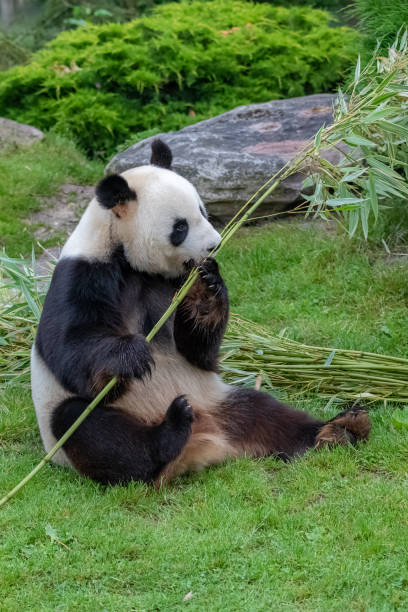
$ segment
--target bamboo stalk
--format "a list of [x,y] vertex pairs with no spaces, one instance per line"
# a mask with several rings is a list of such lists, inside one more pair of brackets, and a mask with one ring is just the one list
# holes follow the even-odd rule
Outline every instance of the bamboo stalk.
[[370,400],[383,399],[404,402],[408,399],[408,359],[380,355],[359,351],[307,346],[289,339],[275,336],[258,325],[242,319],[232,314],[228,331],[228,337],[223,346],[227,353],[220,363],[225,379],[232,384],[245,382],[251,386],[258,375],[262,376],[264,389],[272,392],[275,386],[292,390],[297,388],[299,394],[313,390],[321,396],[335,395],[343,399],[355,399],[368,396]]

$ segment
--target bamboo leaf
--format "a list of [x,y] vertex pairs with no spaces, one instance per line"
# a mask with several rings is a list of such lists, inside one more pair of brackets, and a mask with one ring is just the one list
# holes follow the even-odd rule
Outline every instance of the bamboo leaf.
[[379,105],[384,102],[392,98],[395,98],[396,94],[395,92],[389,92],[387,93],[383,93],[373,98],[372,101],[373,105]]
[[[377,193],[387,197],[393,195],[399,198],[403,198],[407,196],[400,191],[394,188],[393,186],[386,183],[386,177],[376,175],[375,180]],[[375,174],[375,172],[372,173]]]
[[39,321],[41,315],[41,311],[30,292],[25,282],[20,281],[19,286],[26,300],[28,306],[32,312],[36,320]]
[[[381,155],[376,155],[376,159],[382,161],[389,163],[390,160],[389,157]],[[403,166],[408,167],[408,162],[405,162],[400,159],[396,160],[395,159],[395,163],[400,166]]]
[[408,128],[400,124],[385,120],[380,120],[376,123],[384,130],[390,132],[404,139],[408,139]]
[[371,207],[373,211],[375,219],[376,221],[378,218],[378,201],[374,177],[372,172],[369,173],[368,186],[368,192],[370,196],[371,203]]
[[368,125],[375,122],[388,116],[392,116],[395,111],[391,108],[386,108],[379,110],[375,110],[370,113],[363,118],[362,121],[364,124]]
[[358,146],[377,147],[376,143],[364,137],[356,135],[351,135],[344,138],[344,142],[352,146]]
[[345,205],[356,204],[362,204],[362,203],[367,201],[367,199],[362,198],[358,198],[350,197],[348,198],[340,198],[328,199],[327,201],[327,205],[329,206],[336,207]]
[[368,170],[365,168],[361,168],[363,169],[354,170],[354,172],[350,172],[350,174],[346,174],[345,176],[340,179],[340,183],[347,182],[352,182],[357,178],[366,172]]
[[383,239],[382,238],[382,242],[385,249],[388,255],[392,254],[391,253],[391,252],[385,240]]
[[340,172],[345,173],[349,172],[353,172],[355,170],[355,166],[339,166],[338,168]]
[[314,185],[317,180],[318,180],[319,176],[315,174],[314,174],[305,178],[302,183],[302,187],[303,189]]
[[360,78],[361,64],[361,58],[359,54],[355,70],[354,77],[354,83],[357,84],[358,84]]
[[[389,73],[387,77],[386,77],[381,81],[377,87],[377,92],[381,92],[388,87],[388,86],[394,78],[396,75],[396,69],[395,69]],[[373,99],[373,104],[378,104],[378,100],[376,103]],[[394,93],[388,92],[392,95],[390,96],[391,98],[393,94],[394,96]],[[388,94],[383,94],[386,95],[390,95]]]
[[401,181],[401,175],[387,165],[382,162],[376,157],[370,156],[366,158],[366,162],[373,168],[378,170],[385,175],[396,180],[397,181]]
[[326,360],[324,364],[324,367],[330,367],[331,364],[336,352],[335,348],[330,354]]
[[356,230],[358,226],[360,216],[359,211],[358,209],[354,209],[349,212],[349,225],[348,232],[351,238],[354,235]]
[[324,128],[324,124],[323,124],[318,131],[315,136],[314,143],[317,153],[320,149],[321,139],[322,133]]
[[338,91],[338,97],[335,103],[335,105],[339,107],[342,113],[345,114],[347,113],[347,105],[345,100],[344,95],[340,89]]
[[364,206],[363,205],[360,209],[360,214],[362,225],[363,233],[366,240],[368,236],[368,211],[366,207]]
[[405,181],[401,178],[400,180],[396,180],[385,173],[378,169],[373,169],[373,174],[375,175],[377,184],[379,182],[384,186],[386,186],[389,191],[400,198],[404,198],[408,197],[408,187]]
[[401,38],[400,45],[399,49],[401,50],[399,51],[403,51],[406,49],[407,41],[408,30],[406,28]]

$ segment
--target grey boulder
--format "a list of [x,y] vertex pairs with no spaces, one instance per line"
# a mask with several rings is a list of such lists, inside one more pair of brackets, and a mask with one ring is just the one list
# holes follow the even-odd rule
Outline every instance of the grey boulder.
[[[149,162],[151,141],[159,137],[171,147],[173,154],[173,169],[194,184],[214,219],[223,222],[232,216],[266,181],[289,161],[316,133],[323,124],[328,125],[332,123],[332,109],[335,96],[328,93],[237,107],[233,110],[174,132],[154,136],[141,141],[115,156],[105,169],[107,173],[118,173]],[[257,211],[256,216],[289,209],[301,199],[301,184],[306,175],[298,173],[287,179],[268,197]],[[337,163],[342,154],[331,150],[326,156],[333,163]]]
[[44,133],[40,130],[32,126],[24,124],[5,118],[0,118],[0,149],[6,145],[28,146],[41,139],[44,137]]

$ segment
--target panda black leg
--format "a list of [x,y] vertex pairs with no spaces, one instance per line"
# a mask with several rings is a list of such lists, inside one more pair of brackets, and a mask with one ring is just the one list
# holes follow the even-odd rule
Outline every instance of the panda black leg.
[[367,441],[370,431],[370,422],[367,412],[361,409],[355,409],[343,412],[327,422],[317,420],[304,412],[295,410],[279,402],[268,394],[248,389],[241,389],[232,391],[217,413],[217,419],[221,428],[227,436],[236,453],[257,456],[275,455],[285,460],[301,455],[309,448],[318,449],[325,445],[332,446],[336,445],[355,444],[358,440]]
[[180,453],[191,433],[191,426],[194,419],[193,410],[186,399],[182,394],[174,400],[168,409],[162,423],[159,427],[158,439],[160,459],[166,464],[174,460]]
[[[152,482],[167,463],[173,460],[180,454],[190,435],[193,418],[193,412],[184,397],[180,396],[174,400],[168,409],[162,423],[156,426],[147,426],[139,422],[129,414],[108,406],[97,406],[62,447],[76,469],[82,474],[104,484],[115,484],[135,481]],[[71,398],[58,405],[53,413],[52,424],[53,433],[58,439],[62,436],[88,405],[90,400],[85,398]]]

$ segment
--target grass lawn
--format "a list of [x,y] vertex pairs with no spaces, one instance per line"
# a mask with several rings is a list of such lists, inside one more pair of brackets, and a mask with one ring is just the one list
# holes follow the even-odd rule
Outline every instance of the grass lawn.
[[[83,611],[227,610],[378,611],[408,609],[408,430],[396,431],[391,424],[392,405],[372,408],[373,433],[366,446],[312,452],[288,465],[270,458],[259,460],[243,459],[179,479],[159,493],[141,484],[104,488],[60,467],[48,466],[0,512],[0,610]],[[288,336],[308,343],[386,352],[407,357],[408,350],[408,258],[387,258],[384,248],[373,242],[354,241],[318,225],[299,222],[284,222],[257,229],[244,229],[219,257],[230,292],[232,310],[279,331],[286,327]],[[28,390],[11,387],[2,393],[0,401],[0,495],[12,487],[39,461],[43,453]],[[297,402],[297,406],[330,419],[337,409],[313,397]],[[22,249],[17,227],[8,244]]]
[[32,235],[27,225],[27,220],[32,212],[38,210],[47,197],[55,195],[59,186],[66,182],[73,182],[77,184],[94,184],[103,174],[103,163],[90,161],[74,147],[70,141],[60,136],[54,135],[47,135],[45,139],[25,149],[9,150],[0,149],[0,246],[7,246],[8,255],[15,256],[31,251]]

